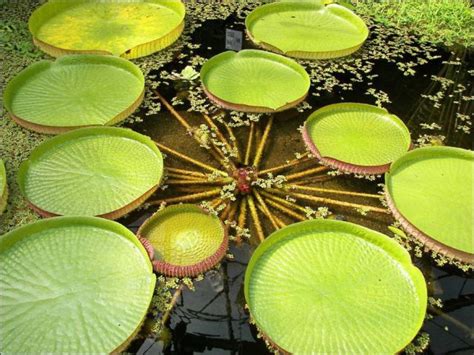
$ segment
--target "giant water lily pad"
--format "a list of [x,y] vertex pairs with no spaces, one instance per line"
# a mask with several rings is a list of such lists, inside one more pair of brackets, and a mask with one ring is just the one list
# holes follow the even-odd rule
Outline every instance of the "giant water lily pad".
[[304,354],[394,354],[406,347],[416,335],[423,322],[427,304],[427,290],[423,275],[411,262],[409,254],[397,242],[382,234],[351,223],[326,220],[312,220],[291,225],[274,233],[257,248],[250,261],[245,276],[245,296],[251,315],[266,339],[279,349],[289,353]]
[[304,68],[294,61],[279,55],[257,50],[244,50],[237,53],[232,51],[224,52],[213,57],[202,66],[201,73],[201,79],[206,93],[211,100],[218,105],[228,109],[249,112],[272,112],[285,110],[303,101],[307,94],[310,86],[310,79]]
[[384,109],[372,105],[353,103],[343,103],[326,106],[314,112],[305,123],[303,131],[303,136],[306,144],[313,154],[325,164],[347,172],[366,174],[379,174],[387,171],[391,163],[409,150],[411,145],[410,134],[407,128],[399,118],[389,113]]
[[7,181],[5,167],[3,162],[0,158],[0,214],[2,214],[5,209],[6,205],[7,205],[8,193]]
[[185,6],[180,0],[77,0],[73,1],[51,0],[34,11],[29,21],[29,27],[36,45],[45,52],[55,57],[72,53],[82,53],[111,54],[128,58],[135,58],[145,56],[167,47],[178,39],[184,27]]
[[43,143],[34,150],[28,160],[20,166],[18,180],[21,190],[33,208],[43,216],[64,215],[100,216],[114,219],[127,213],[145,201],[157,188],[161,180],[163,172],[163,159],[160,152],[149,138],[128,129],[108,127],[85,128],[62,134]]
[[393,163],[385,177],[386,189],[386,194],[390,209],[408,232],[419,239],[432,250],[468,263],[474,263],[474,242],[473,238],[474,202],[473,192],[474,166],[474,152],[467,150],[450,147],[426,147],[411,151]]
[[294,57],[312,59],[324,59],[345,56],[357,51],[367,39],[369,31],[363,20],[346,8],[337,4],[323,5],[321,1],[285,1],[262,5],[250,13],[246,19],[247,32],[252,40],[258,45],[266,49]]
[[94,55],[72,55],[59,58],[55,62],[47,61],[42,61],[33,64],[21,72],[7,85],[4,96],[5,106],[14,120],[21,125],[36,131],[44,133],[58,133],[83,126],[115,124],[124,119],[136,109],[143,100],[144,86],[144,77],[139,68],[129,61],[118,57]]
[[140,227],[138,235],[148,251],[155,270],[166,275],[179,277],[188,276],[195,276],[214,267],[225,255],[228,244],[228,237],[225,229],[219,218],[194,205],[188,204],[168,206],[157,212]]
[[132,233],[120,224],[102,219],[90,217],[58,217],[37,222],[20,228],[0,237],[0,336],[2,353],[17,354],[24,353],[87,353],[91,354],[106,353],[121,349],[138,330],[147,312],[154,291],[155,279],[150,262],[143,247]]

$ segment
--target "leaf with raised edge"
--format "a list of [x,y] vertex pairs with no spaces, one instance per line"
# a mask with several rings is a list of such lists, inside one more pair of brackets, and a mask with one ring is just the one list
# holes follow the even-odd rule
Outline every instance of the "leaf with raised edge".
[[387,171],[391,163],[409,150],[411,146],[410,134],[404,123],[396,116],[388,113],[385,109],[370,105],[357,103],[340,103],[326,106],[314,112],[306,121],[303,130],[303,137],[306,144],[313,154],[325,164],[347,172],[366,174],[379,174]]
[[152,194],[160,184],[163,173],[163,157],[153,141],[148,137],[126,128],[102,127],[80,129],[59,135],[43,143],[32,152],[28,160],[22,163],[19,170],[18,181],[21,191],[35,210],[44,216],[59,215],[73,215],[98,216],[115,219],[136,208]]
[[170,45],[179,38],[184,28],[185,6],[180,0],[77,0],[73,1],[51,0],[35,10],[29,20],[29,28],[35,43],[40,49],[53,56],[57,57],[65,54],[80,53],[111,54],[131,59],[148,55],[160,50]]
[[424,147],[412,151],[401,157],[391,165],[390,171],[385,174],[386,193],[387,201],[392,212],[410,234],[416,237],[432,250],[474,265],[474,242],[473,238],[474,202],[473,192],[474,174],[474,152],[460,148],[448,147]]
[[363,20],[346,7],[335,4],[324,5],[319,1],[283,1],[262,5],[251,12],[246,19],[246,28],[250,38],[259,46],[272,51],[294,57],[310,59],[323,59],[334,58],[348,55],[358,50],[368,37],[369,31]]
[[227,232],[219,218],[195,205],[189,204],[182,204],[169,206],[157,212],[142,225],[138,232],[140,240],[148,251],[156,271],[169,276],[183,277],[195,276],[212,268],[224,257],[228,246],[228,239]]
[[0,159],[0,215],[2,214],[6,207],[8,198],[8,189],[6,173],[4,164],[3,160]]
[[337,354],[394,354],[408,345],[417,334],[423,323],[427,304],[427,289],[423,274],[412,264],[409,253],[396,242],[387,236],[361,226],[346,222],[325,220],[312,220],[294,224],[275,232],[256,249],[248,265],[245,277],[245,296],[251,314],[261,332],[275,347],[286,352],[298,354]]
[[214,56],[203,65],[200,75],[206,93],[211,100],[218,105],[228,109],[249,112],[270,112],[281,111],[294,106],[303,101],[307,94],[310,86],[309,76],[303,67],[294,61],[279,55],[258,50],[243,50],[239,52],[228,51]]
[[142,103],[144,92],[144,76],[138,67],[125,59],[111,56],[95,55],[70,55],[59,58],[55,61],[41,61],[33,64],[21,72],[8,83],[4,95],[5,106],[13,120],[25,127],[43,133],[58,133],[86,126],[103,125],[114,125],[127,117]]
[[145,317],[153,295],[156,279],[146,252],[133,233],[118,223],[94,217],[58,217],[40,221],[17,229],[0,237],[0,329],[1,349],[3,353],[109,353],[122,350],[137,332]]

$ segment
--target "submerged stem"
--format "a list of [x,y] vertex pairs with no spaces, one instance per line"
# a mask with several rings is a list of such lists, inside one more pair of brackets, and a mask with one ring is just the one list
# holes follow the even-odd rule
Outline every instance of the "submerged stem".
[[266,126],[261,140],[256,152],[255,157],[253,164],[253,165],[257,170],[260,163],[263,153],[266,144],[268,139],[269,133],[272,127],[274,117],[273,116],[273,115],[269,117],[269,118]]
[[185,202],[203,200],[203,199],[219,195],[221,191],[221,189],[220,188],[216,188],[211,190],[203,192],[188,195],[176,197],[165,199],[153,201],[149,202],[150,205],[159,205],[162,203],[172,204],[173,203]]

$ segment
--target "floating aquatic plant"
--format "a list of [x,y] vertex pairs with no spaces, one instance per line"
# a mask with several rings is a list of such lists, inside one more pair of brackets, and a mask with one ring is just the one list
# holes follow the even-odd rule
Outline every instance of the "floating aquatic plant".
[[391,238],[367,228],[341,221],[313,220],[290,225],[272,234],[254,252],[247,268],[245,278],[245,296],[251,315],[265,338],[275,348],[283,353],[307,354],[314,353],[396,353],[406,347],[416,335],[423,324],[427,303],[427,289],[423,275],[412,263],[409,254]]
[[456,259],[468,264],[474,264],[474,246],[472,242],[473,228],[472,220],[474,205],[472,192],[474,164],[474,152],[467,150],[450,147],[426,147],[417,149],[403,156],[393,163],[385,177],[387,202],[390,208],[396,218],[406,230],[417,238],[431,250]]
[[206,94],[217,105],[228,109],[249,112],[272,112],[281,111],[297,105],[306,98],[310,85],[309,77],[304,68],[292,60],[278,55],[257,50],[244,50],[237,53],[230,51],[216,55],[204,64],[201,70],[201,80]]
[[0,159],[0,215],[2,214],[6,207],[8,198],[8,189],[6,173],[4,164],[3,160]]
[[34,11],[29,20],[29,27],[35,43],[40,49],[53,56],[57,57],[65,54],[78,53],[111,54],[128,58],[135,58],[148,55],[167,47],[177,40],[184,28],[185,5],[180,1],[156,0],[141,0],[132,2],[124,0],[83,0],[68,2],[61,0],[51,0]]
[[[272,229],[278,229],[288,224],[275,213],[281,214],[292,221],[302,221],[317,216],[317,212],[309,213],[306,204],[316,205],[316,209],[329,205],[351,210],[387,214],[388,210],[379,206],[381,195],[310,186],[314,183],[333,179],[327,174],[329,167],[319,166],[316,161],[308,152],[301,154],[283,164],[261,170],[261,164],[268,150],[272,135],[273,115],[264,122],[251,122],[243,148],[239,142],[232,127],[224,123],[221,125],[215,116],[202,115],[203,128],[196,129],[160,94],[156,91],[157,96],[162,104],[170,111],[172,115],[186,130],[216,161],[221,167],[215,167],[191,157],[159,142],[155,142],[162,152],[185,163],[193,165],[203,171],[168,167],[168,180],[164,183],[175,192],[174,196],[152,201],[148,205],[173,204],[183,202],[205,202],[204,207],[214,211],[234,230],[238,240],[249,235],[249,229],[253,230],[258,240],[263,241],[266,235],[265,228],[261,221],[261,217],[269,221]],[[375,205],[356,203],[330,197],[331,196],[354,199],[365,198],[374,201]]]
[[144,78],[140,70],[132,63],[124,59],[111,56],[87,55],[73,55],[60,58],[54,62],[46,61],[36,62],[18,74],[15,78],[10,81],[5,90],[4,97],[5,105],[9,112],[12,119],[24,127],[43,133],[58,133],[80,127],[95,125],[113,125],[124,119],[140,105],[143,99],[144,87]]
[[22,191],[32,208],[43,216],[66,215],[98,216],[114,219],[127,213],[140,205],[156,190],[160,183],[163,171],[163,159],[160,152],[148,137],[124,128],[100,127],[96,128],[83,128],[59,135],[43,143],[34,150],[28,160],[23,163],[18,172],[18,182]]
[[136,237],[129,230],[117,223],[94,217],[58,217],[37,222],[17,229],[0,237],[0,337],[2,341],[2,353],[109,353],[123,350],[140,328],[150,304],[155,284],[155,277],[146,252]]
[[314,112],[307,120],[303,129],[303,136],[306,144],[313,154],[324,164],[348,172],[362,174],[381,174],[388,170],[390,164],[409,150],[411,143],[409,131],[402,121],[397,117],[388,113],[385,109],[370,105],[354,103],[344,103],[326,106]]
[[369,31],[364,21],[348,9],[337,4],[324,5],[322,1],[315,0],[313,1],[285,1],[266,4],[258,7],[249,14],[245,21],[247,33],[253,42],[266,49],[294,57],[312,59],[325,59],[345,56],[357,51],[368,37]]
[[155,271],[168,276],[183,277],[196,276],[214,267],[226,254],[228,243],[227,231],[219,218],[197,206],[188,204],[182,204],[167,207],[158,211],[141,226],[138,232],[141,241],[147,250],[152,261]]

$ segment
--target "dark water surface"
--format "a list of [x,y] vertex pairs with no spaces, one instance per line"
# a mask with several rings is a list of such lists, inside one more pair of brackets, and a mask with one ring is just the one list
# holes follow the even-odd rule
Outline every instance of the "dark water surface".
[[[195,283],[196,291],[184,291],[173,312],[169,324],[172,335],[172,341],[166,346],[151,339],[135,339],[128,351],[143,354],[191,354],[195,353],[214,354],[267,354],[266,346],[256,336],[255,328],[248,323],[248,316],[245,310],[242,285],[245,268],[254,247],[244,243],[241,247],[231,246],[231,252],[236,259],[223,262],[220,270],[207,273],[205,279]],[[430,296],[442,299],[444,306],[441,313],[433,313],[433,318],[426,321],[422,330],[429,333],[431,341],[425,354],[474,354],[474,275],[463,273],[453,267],[438,267],[427,255],[420,259],[414,258],[415,263],[423,272],[428,283]],[[428,110],[424,115],[412,115],[422,104],[419,97],[431,84],[431,75],[437,75],[443,68],[442,61],[451,58],[449,51],[440,49],[438,54],[443,57],[420,67],[414,77],[404,77],[393,64],[382,62],[376,64],[375,73],[379,74],[374,86],[388,93],[393,103],[386,106],[389,111],[397,115],[406,122],[414,139],[420,135],[420,116],[426,122],[437,122],[439,117]],[[297,128],[302,124],[311,111],[300,113],[293,110],[277,115],[272,133],[270,151],[264,162],[264,166],[278,165],[291,158],[294,152],[304,152],[304,146]],[[186,135],[184,131],[169,114],[163,112],[155,116],[144,117],[144,123],[133,124],[133,128],[175,149],[212,164],[205,153]],[[235,18],[231,17],[226,21],[208,21],[194,33],[194,43],[202,43],[201,49],[193,52],[207,58],[225,50],[225,28],[242,29],[242,25],[235,25]],[[328,187],[345,188],[373,193],[377,192],[380,181],[372,182],[342,176],[329,183]],[[343,210],[331,209],[346,219],[388,233],[387,226],[393,221],[388,217],[362,217]],[[436,133],[446,135],[446,144],[472,149],[472,136],[456,133],[451,124],[441,124],[442,130]],[[337,91],[331,94],[327,93],[320,97],[309,96],[308,101],[315,109],[330,103],[340,102],[342,94]],[[366,94],[363,84],[354,90],[343,93],[344,101],[365,102],[373,104],[374,100]],[[121,221],[135,231],[142,221],[155,210],[151,209],[133,213]],[[463,65],[459,70],[464,72],[472,68],[472,52],[466,52]],[[170,100],[175,93],[172,88],[160,87],[160,91]],[[180,72],[184,66],[176,62],[167,66],[166,70]],[[248,128],[240,128],[235,130],[242,143]],[[461,82],[468,87],[472,96],[472,84],[466,74]],[[191,122],[198,122],[197,117],[191,116]],[[248,42],[243,47],[252,47]],[[454,210],[452,218],[457,218]]]

